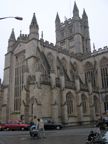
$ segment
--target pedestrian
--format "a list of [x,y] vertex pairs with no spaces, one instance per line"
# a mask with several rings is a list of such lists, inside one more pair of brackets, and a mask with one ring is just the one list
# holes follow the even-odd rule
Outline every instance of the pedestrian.
[[36,127],[37,130],[39,126],[38,124],[38,120],[36,116],[34,116],[33,122]]
[[39,133],[40,137],[45,138],[46,138],[44,126],[44,122],[42,118],[40,119],[38,119],[39,131]]
[[93,142],[95,139],[96,133],[94,131],[90,131],[89,135],[88,136],[88,140],[89,142]]

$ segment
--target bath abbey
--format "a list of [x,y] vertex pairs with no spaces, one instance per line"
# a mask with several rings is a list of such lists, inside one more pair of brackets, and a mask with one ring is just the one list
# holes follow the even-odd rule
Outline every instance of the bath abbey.
[[94,45],[93,52],[91,49],[88,18],[87,14],[85,10],[83,10],[82,17],[79,16],[79,10],[75,2],[73,8],[73,13],[72,17],[61,22],[58,12],[55,18],[55,29],[56,43],[54,44],[44,40],[43,35],[39,36],[39,26],[37,18],[35,13],[34,13],[29,26],[29,34],[20,34],[16,40],[14,29],[13,28],[8,41],[7,52],[5,56],[4,74],[3,81],[4,82],[0,81],[0,121],[6,122],[11,119],[19,119],[23,120],[27,122],[34,116],[45,118],[50,118],[57,122],[69,125],[74,125],[91,123],[99,118],[103,115],[108,112],[108,47],[106,46],[97,50]]

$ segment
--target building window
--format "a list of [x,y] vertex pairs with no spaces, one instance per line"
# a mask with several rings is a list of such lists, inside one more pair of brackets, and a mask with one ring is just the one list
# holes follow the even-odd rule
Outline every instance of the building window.
[[31,105],[31,113],[33,116],[33,102]]
[[85,67],[85,82],[87,85],[88,81],[91,81],[92,87],[95,88],[96,86],[96,76],[97,72],[96,67],[94,70],[94,65],[93,67],[92,63],[88,62],[86,63],[84,69]]
[[101,69],[101,74],[102,84],[102,88],[108,88],[108,67],[104,67],[102,68]]
[[105,112],[108,111],[108,95],[106,95],[105,98],[104,102],[104,106]]
[[83,95],[81,96],[82,104],[82,109],[83,113],[87,113],[87,99],[85,95]]
[[74,112],[74,101],[73,97],[71,93],[68,93],[66,96],[67,110],[68,115],[72,115]]
[[108,58],[104,57],[103,57],[100,62],[101,78],[102,83],[102,87],[103,89],[108,88]]
[[20,111],[21,97],[21,92],[23,88],[24,80],[24,75],[23,77],[25,69],[24,60],[24,53],[19,53],[21,54],[16,57],[15,73],[15,86],[14,90],[15,88],[14,95],[14,111]]
[[95,95],[94,97],[94,101],[95,113],[99,113],[99,101],[97,97]]

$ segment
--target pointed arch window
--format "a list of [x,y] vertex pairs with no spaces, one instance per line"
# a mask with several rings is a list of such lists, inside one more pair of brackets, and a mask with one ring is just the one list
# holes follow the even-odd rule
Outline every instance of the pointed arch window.
[[25,64],[24,62],[25,56],[24,52],[23,52],[19,54],[17,54],[15,64],[15,81],[14,90],[15,88],[14,93],[14,111],[20,111],[21,98],[21,94],[23,87],[24,82],[24,78]]
[[82,109],[83,113],[87,113],[87,99],[85,95],[81,95],[82,105]]
[[74,112],[74,99],[72,93],[68,93],[66,96],[67,110],[68,115],[72,115]]
[[106,112],[108,109],[108,95],[106,95],[105,97],[104,104],[104,108]]
[[94,66],[92,63],[88,62],[87,61],[84,67],[85,71],[85,82],[87,85],[88,81],[92,81],[91,82],[93,88],[96,87],[96,74],[97,72],[96,67],[96,63],[95,61]]
[[97,97],[95,95],[94,98],[94,103],[95,113],[99,113],[99,101]]
[[104,56],[100,62],[101,75],[102,87],[102,88],[106,89],[104,88],[108,88],[108,58],[105,57]]

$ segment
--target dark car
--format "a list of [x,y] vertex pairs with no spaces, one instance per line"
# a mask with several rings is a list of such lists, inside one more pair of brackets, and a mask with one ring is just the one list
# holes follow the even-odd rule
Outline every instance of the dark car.
[[44,122],[44,126],[45,130],[59,130],[63,128],[63,125],[59,123],[54,122],[54,121],[49,119],[45,119]]

